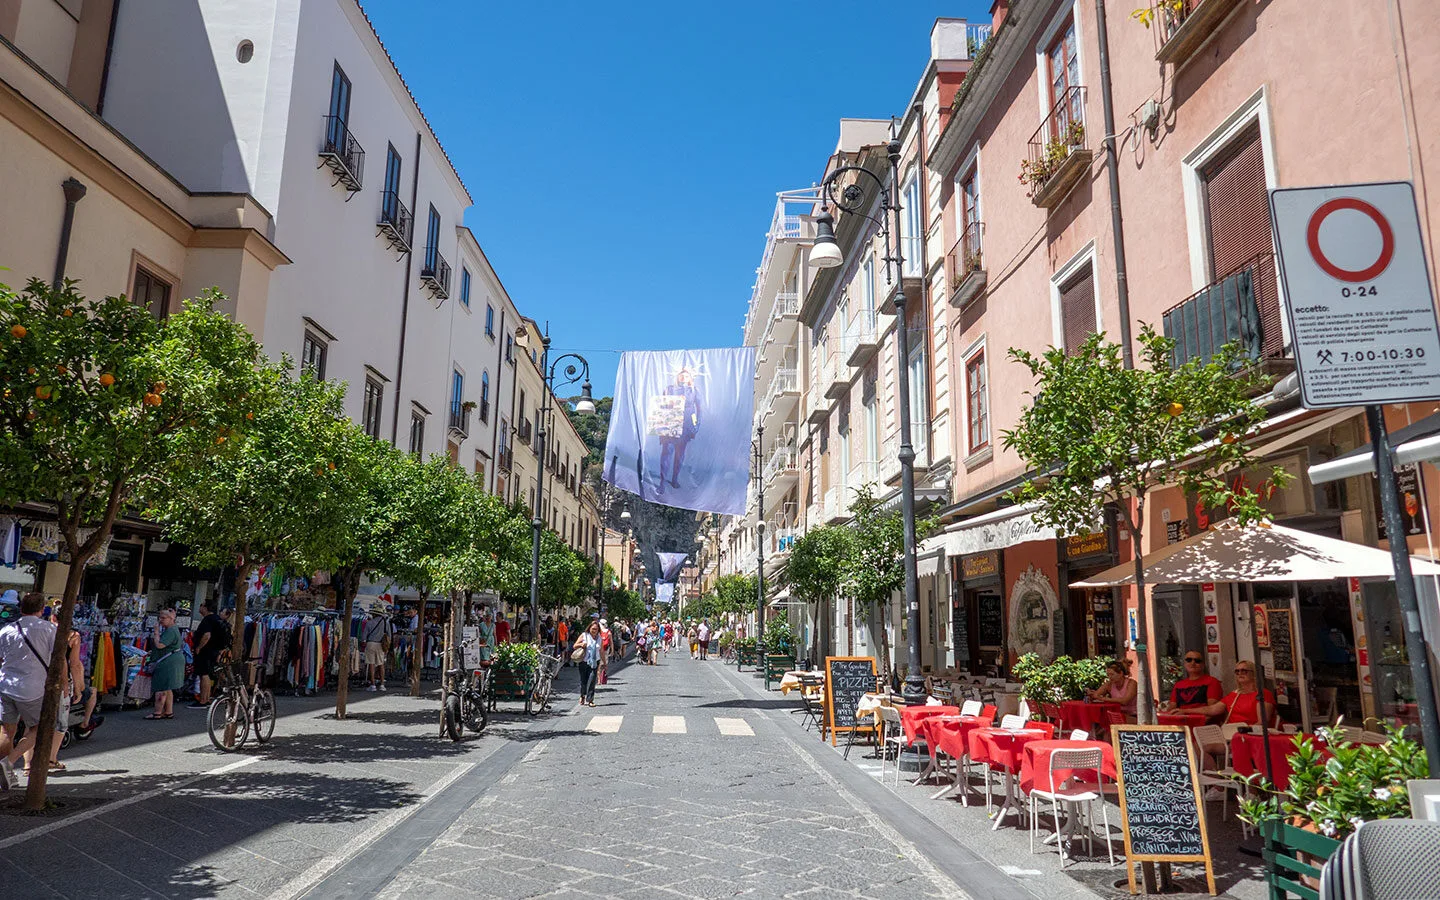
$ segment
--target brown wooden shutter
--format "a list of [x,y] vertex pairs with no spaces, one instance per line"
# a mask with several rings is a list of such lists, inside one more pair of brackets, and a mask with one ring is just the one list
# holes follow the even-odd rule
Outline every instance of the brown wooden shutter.
[[1283,332],[1273,256],[1272,228],[1259,123],[1248,127],[1202,171],[1212,285],[1242,269],[1250,269],[1259,313],[1264,355],[1270,356],[1282,352]]
[[1086,265],[1082,271],[1060,287],[1060,300],[1064,345],[1067,354],[1074,354],[1096,327],[1093,266]]

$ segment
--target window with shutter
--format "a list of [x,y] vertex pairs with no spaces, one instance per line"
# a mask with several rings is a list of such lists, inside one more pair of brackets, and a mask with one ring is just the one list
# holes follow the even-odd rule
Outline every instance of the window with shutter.
[[1201,170],[1210,282],[1215,285],[1240,270],[1249,270],[1259,315],[1263,353],[1267,356],[1282,353],[1283,329],[1273,257],[1272,230],[1260,129],[1258,121],[1249,126]]
[[1067,354],[1073,354],[1096,329],[1093,265],[1087,264],[1075,275],[1060,287],[1060,308],[1064,345]]

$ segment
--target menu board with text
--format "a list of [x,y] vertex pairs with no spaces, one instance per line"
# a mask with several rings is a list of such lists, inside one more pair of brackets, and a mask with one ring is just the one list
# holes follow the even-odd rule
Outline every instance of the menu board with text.
[[1121,811],[1131,891],[1135,893],[1134,862],[1204,862],[1210,894],[1216,894],[1199,774],[1188,730],[1181,726],[1124,725],[1112,727],[1112,739],[1116,757]]

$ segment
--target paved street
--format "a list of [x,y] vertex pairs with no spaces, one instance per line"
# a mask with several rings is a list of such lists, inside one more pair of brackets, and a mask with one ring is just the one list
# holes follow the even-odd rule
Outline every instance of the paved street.
[[[70,772],[51,781],[68,814],[39,819],[0,814],[0,895],[41,897],[380,896],[554,897],[573,896],[846,896],[965,897],[947,873],[796,744],[787,701],[761,699],[715,661],[702,664],[674,654],[658,668],[627,667],[598,692],[596,710],[575,708],[570,670],[555,713],[530,720],[502,714],[483,735],[456,745],[436,739],[435,704],[396,694],[359,694],[345,723],[329,717],[331,698],[284,698],[274,746],[229,757],[216,753],[205,739],[200,711],[181,709],[174,722],[146,722],[139,712],[113,714],[93,740],[67,751]],[[859,789],[874,788],[865,774],[848,766]],[[1003,896],[971,889],[970,896]]]

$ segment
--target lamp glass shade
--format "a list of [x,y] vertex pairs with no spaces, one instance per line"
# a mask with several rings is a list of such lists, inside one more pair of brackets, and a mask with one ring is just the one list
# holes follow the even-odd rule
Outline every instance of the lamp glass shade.
[[628,520],[631,518],[631,514],[627,507],[625,508],[620,515],[620,520]]
[[811,250],[809,257],[809,265],[813,268],[832,268],[840,266],[843,262],[843,255],[834,241],[825,243],[816,243]]
[[592,400],[583,397],[575,404],[575,409],[577,413],[586,414],[593,414],[595,411],[595,406]]

